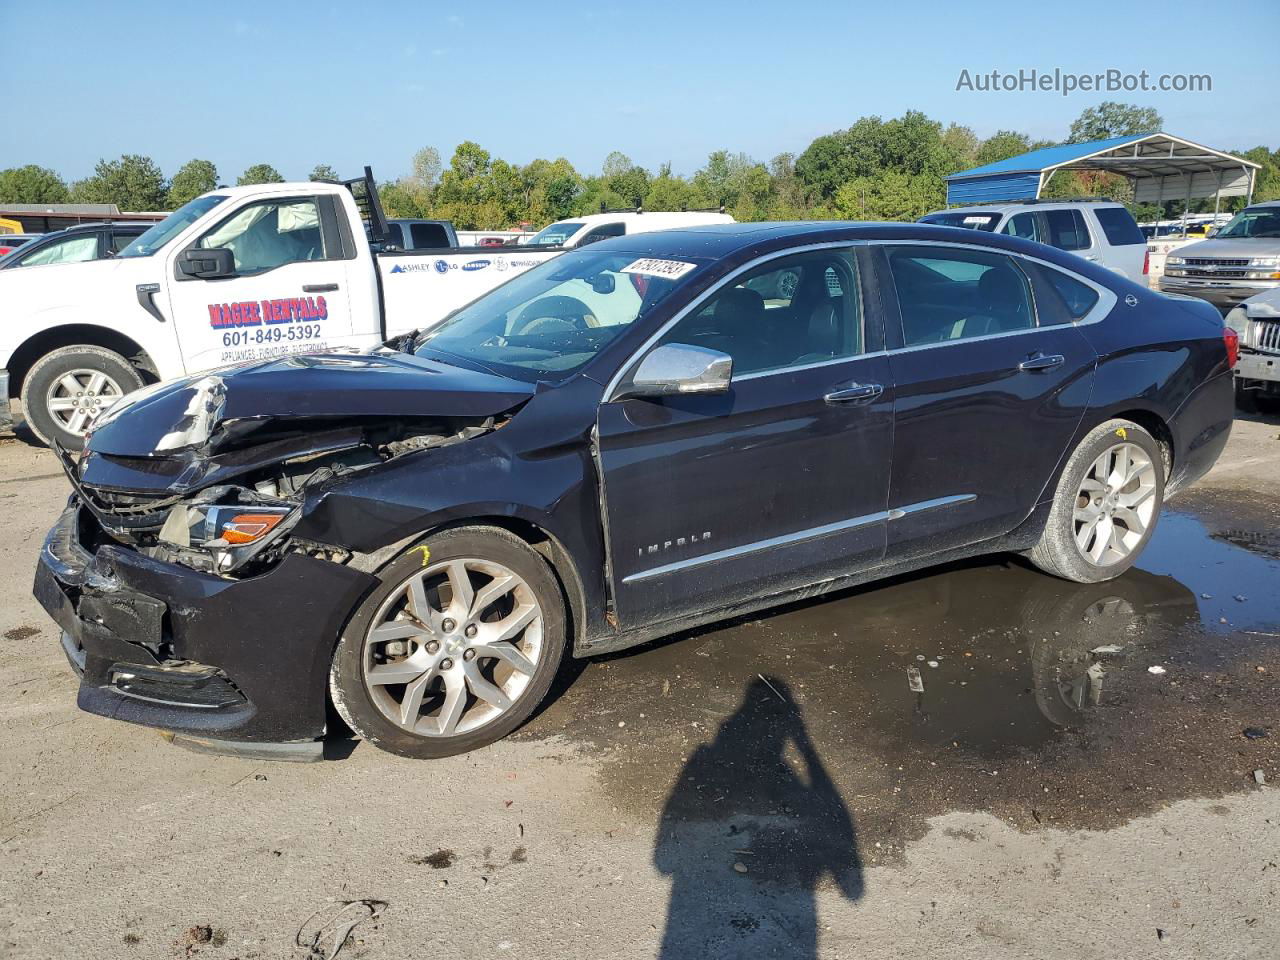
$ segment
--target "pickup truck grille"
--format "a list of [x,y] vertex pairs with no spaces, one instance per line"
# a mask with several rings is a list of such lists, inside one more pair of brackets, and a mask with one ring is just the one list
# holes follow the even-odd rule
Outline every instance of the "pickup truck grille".
[[1192,258],[1187,258],[1185,262],[1187,266],[1212,267],[1235,268],[1244,268],[1249,266],[1249,259]]
[[1248,327],[1245,345],[1254,349],[1266,352],[1280,353],[1280,320],[1252,320]]
[[1200,270],[1190,268],[1185,271],[1185,276],[1196,278],[1221,279],[1244,278],[1248,272],[1241,269],[1232,269]]

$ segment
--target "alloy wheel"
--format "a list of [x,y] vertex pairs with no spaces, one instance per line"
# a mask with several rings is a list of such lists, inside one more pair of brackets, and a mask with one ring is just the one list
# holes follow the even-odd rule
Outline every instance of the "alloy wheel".
[[101,371],[88,368],[78,368],[68,372],[53,382],[47,393],[46,402],[48,411],[62,428],[75,435],[83,436],[102,411],[109,407],[124,394],[122,389],[114,379]]
[[543,652],[542,612],[532,588],[520,576],[501,564],[475,558],[447,560],[415,572],[384,601],[366,635],[362,659],[364,684],[379,712],[399,727],[421,737],[451,737],[475,731],[505,714],[528,688]]
[[1141,543],[1154,518],[1157,481],[1156,466],[1143,448],[1131,442],[1122,442],[1107,449],[1090,466],[1077,492],[1073,514],[1073,532],[1077,546],[1083,556],[1097,566],[1110,566],[1127,558]]

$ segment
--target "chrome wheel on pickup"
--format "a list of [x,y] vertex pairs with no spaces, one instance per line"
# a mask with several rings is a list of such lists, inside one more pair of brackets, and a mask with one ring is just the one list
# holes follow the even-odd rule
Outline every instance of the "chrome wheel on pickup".
[[83,435],[100,413],[123,395],[120,385],[110,376],[101,370],[85,368],[76,368],[69,371],[52,383],[47,390],[46,403],[48,409],[60,426],[72,434]]
[[24,415],[28,426],[45,443],[57,442],[65,448],[78,451],[83,447],[85,435],[99,415],[123,396],[141,387],[143,380],[139,370],[124,357],[114,351],[91,345],[72,345],[53,350],[35,363],[24,377],[21,394]]
[[409,757],[441,757],[470,750],[503,737],[530,716],[547,692],[561,660],[565,639],[565,618],[559,585],[547,561],[508,531],[487,527],[449,529],[428,538],[379,571],[382,584],[360,607],[339,644],[331,669],[330,688],[335,706],[354,732],[378,746]]

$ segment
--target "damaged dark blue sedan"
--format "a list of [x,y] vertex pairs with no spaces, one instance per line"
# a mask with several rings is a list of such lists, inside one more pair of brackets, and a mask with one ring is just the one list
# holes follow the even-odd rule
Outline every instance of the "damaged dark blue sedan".
[[79,458],[60,453],[75,492],[42,549],[34,592],[63,630],[63,648],[81,678],[79,703],[86,711],[160,728],[213,748],[267,756],[318,757],[330,703],[359,736],[407,757],[437,757],[473,749],[513,731],[546,695],[563,657],[609,652],[707,622],[962,557],[1005,550],[1023,554],[1047,573],[1085,583],[1117,577],[1132,565],[1152,534],[1166,496],[1207,472],[1227,441],[1233,410],[1234,336],[1209,304],[1154,293],[1084,260],[1020,239],[926,225],[797,223],[726,225],[617,238],[557,257],[511,280],[431,330],[368,353],[281,357],[136,392],[102,417]]

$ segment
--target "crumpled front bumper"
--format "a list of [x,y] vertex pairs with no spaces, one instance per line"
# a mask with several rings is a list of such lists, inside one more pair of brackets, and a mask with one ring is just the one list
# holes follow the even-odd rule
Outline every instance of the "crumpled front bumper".
[[121,545],[103,544],[92,552],[83,545],[85,527],[97,522],[73,500],[44,541],[35,577],[34,595],[64,632],[63,649],[82,680],[77,704],[88,712],[170,731],[198,741],[219,742],[252,754],[254,745],[313,742],[325,734],[328,665],[341,629],[375,578],[358,570],[299,554],[289,554],[267,574],[231,581],[153,559]]

